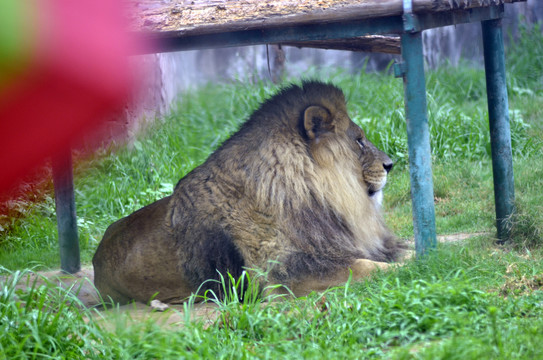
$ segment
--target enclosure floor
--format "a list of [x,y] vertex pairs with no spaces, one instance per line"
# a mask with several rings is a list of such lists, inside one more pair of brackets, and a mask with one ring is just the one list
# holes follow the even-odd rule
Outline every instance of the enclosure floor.
[[[216,322],[220,314],[218,307],[212,303],[196,303],[190,311],[190,318],[186,317],[183,305],[170,305],[166,311],[157,311],[154,307],[141,303],[135,303],[104,309],[101,305],[101,301],[94,286],[94,274],[92,266],[87,266],[77,273],[72,275],[65,274],[59,270],[35,272],[23,277],[17,286],[20,289],[25,289],[36,282],[35,287],[46,286],[53,291],[59,287],[68,290],[77,296],[83,306],[96,309],[90,316],[112,330],[116,327],[121,326],[125,327],[148,320],[154,320],[159,326],[174,328],[182,326],[189,320],[199,320],[204,322],[204,326],[208,326]],[[456,242],[466,240],[476,236],[489,235],[482,233],[466,233],[438,236],[438,242]],[[4,282],[5,278],[0,277],[0,283]],[[410,245],[414,243],[411,238]]]
[[[97,309],[89,315],[111,330],[117,326],[129,326],[147,320],[153,320],[159,325],[165,327],[177,327],[182,326],[188,320],[185,314],[183,305],[169,305],[167,311],[158,311],[154,308],[142,303],[135,303],[104,309],[102,303],[94,285],[94,272],[92,266],[87,266],[77,273],[71,275],[63,273],[59,270],[47,271],[39,271],[22,278],[16,288],[23,290],[33,285],[37,288],[44,286],[48,287],[52,292],[59,288],[67,289],[79,299],[84,307]],[[218,307],[212,303],[196,303],[190,311],[190,320],[198,319],[208,326],[216,321],[219,315]],[[4,282],[6,278],[0,278],[0,283]]]

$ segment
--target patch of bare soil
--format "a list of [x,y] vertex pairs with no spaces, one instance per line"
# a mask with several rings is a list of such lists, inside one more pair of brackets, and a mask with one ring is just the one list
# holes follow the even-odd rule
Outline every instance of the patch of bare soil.
[[[45,286],[52,289],[63,288],[76,296],[84,307],[97,309],[92,316],[107,328],[112,329],[116,326],[128,326],[148,320],[153,320],[159,325],[165,327],[175,327],[182,326],[188,319],[193,320],[198,319],[208,326],[215,322],[219,315],[218,307],[211,303],[197,303],[189,310],[189,314],[185,314],[185,307],[181,305],[166,305],[154,300],[149,306],[141,303],[135,303],[104,309],[99,295],[93,282],[95,276],[91,265],[74,274],[67,274],[60,271],[51,271],[31,273],[21,279],[16,288],[23,290],[29,287],[38,287]],[[4,282],[6,278],[0,278],[0,283]]]
[[519,271],[516,264],[513,263],[508,265],[506,272],[506,278],[505,282],[498,290],[499,294],[504,297],[515,296],[521,296],[529,294],[537,290],[543,290],[543,273],[534,275],[527,276]]
[[478,232],[476,233],[461,233],[445,235],[438,235],[437,238],[438,242],[457,242],[469,239],[474,237],[486,235],[490,235],[490,233],[484,232]]
[[520,278],[507,278],[505,283],[504,283],[499,290],[500,295],[505,297],[512,296],[520,296],[529,294],[536,290],[543,290],[543,274],[539,274],[529,277],[524,276],[524,275]]
[[186,314],[183,305],[167,305],[166,310],[159,310],[154,307],[141,303],[131,303],[131,304],[120,306],[110,309],[97,311],[92,317],[106,328],[112,330],[118,327],[128,327],[146,321],[150,321],[164,328],[177,329],[184,326],[187,321],[202,321],[205,327],[210,326],[217,321],[220,315],[219,307],[212,303],[196,303]]
[[92,267],[87,267],[74,274],[67,274],[60,271],[48,271],[32,272],[22,278],[16,288],[21,289],[25,289],[32,286],[39,287],[44,286],[52,288],[60,287],[76,295],[83,305],[87,307],[97,306],[101,302],[93,283],[94,275]]
[[[459,233],[455,234],[439,235],[437,236],[437,240],[439,243],[460,242],[474,237],[486,235],[490,235],[490,233],[486,232],[478,232],[476,233]],[[414,246],[414,239],[410,239],[406,242],[411,246]]]

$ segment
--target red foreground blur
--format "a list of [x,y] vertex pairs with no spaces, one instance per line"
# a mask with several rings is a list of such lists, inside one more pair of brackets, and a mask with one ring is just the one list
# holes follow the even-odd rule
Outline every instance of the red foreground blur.
[[12,75],[0,77],[0,195],[9,190],[24,176],[43,163],[46,159],[68,149],[71,143],[76,143],[87,133],[98,127],[105,118],[124,107],[132,86],[131,77],[127,64],[128,56],[135,52],[137,44],[127,35],[120,1],[108,0],[42,0],[23,3],[28,14],[23,19],[34,19],[31,25],[22,21],[16,25],[29,41],[21,46],[24,50],[12,52],[11,59],[18,66],[10,66],[9,61],[0,62],[0,71],[17,68]]

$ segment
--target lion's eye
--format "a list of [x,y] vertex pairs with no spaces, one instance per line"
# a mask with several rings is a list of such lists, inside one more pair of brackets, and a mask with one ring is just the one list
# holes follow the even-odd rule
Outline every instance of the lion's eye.
[[365,147],[365,145],[362,138],[360,138],[356,140],[357,144],[359,145],[361,149]]

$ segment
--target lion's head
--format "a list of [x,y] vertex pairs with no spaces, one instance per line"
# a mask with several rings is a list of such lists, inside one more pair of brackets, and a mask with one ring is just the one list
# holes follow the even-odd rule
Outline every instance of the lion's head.
[[[303,117],[304,128],[310,144],[311,152],[317,163],[324,168],[331,168],[339,166],[346,166],[360,175],[359,182],[367,188],[367,194],[379,206],[382,202],[382,190],[386,184],[388,172],[393,168],[393,162],[386,154],[375,147],[367,138],[363,130],[350,119],[347,112],[343,95],[331,90],[336,89],[328,85],[326,90],[336,96],[322,101],[322,105],[311,105],[304,110]],[[313,83],[311,88],[317,85]]]

